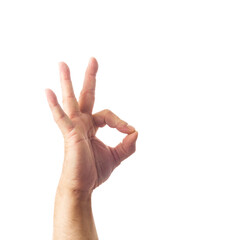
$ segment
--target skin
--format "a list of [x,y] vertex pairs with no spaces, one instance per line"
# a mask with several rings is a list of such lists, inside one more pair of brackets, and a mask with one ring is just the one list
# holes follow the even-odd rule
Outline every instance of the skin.
[[[64,159],[62,171],[56,193],[54,209],[53,240],[76,240],[89,239],[94,240],[98,238],[91,207],[91,198],[93,190],[108,179],[114,169],[125,159],[135,152],[138,133],[135,129],[126,122],[122,120],[110,110],[105,109],[92,115],[95,98],[96,76],[98,68],[98,61],[92,56],[86,70],[82,89],[78,101],[75,97],[71,80],[70,70],[67,64],[63,62],[59,63],[60,78],[63,100],[63,109],[60,105],[54,92],[50,89],[45,89],[47,100],[55,121],[62,133],[64,140]],[[121,143],[114,147],[107,146],[99,139],[95,136],[99,127],[103,127],[106,125],[123,133],[127,134]]]

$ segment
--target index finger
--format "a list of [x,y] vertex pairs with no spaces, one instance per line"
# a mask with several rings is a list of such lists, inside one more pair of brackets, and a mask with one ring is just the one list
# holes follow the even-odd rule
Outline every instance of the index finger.
[[96,74],[98,69],[98,64],[97,60],[93,57],[91,57],[87,68],[85,74],[84,82],[83,83],[83,87],[80,93],[79,99],[79,103],[80,111],[83,112],[91,114],[94,105],[95,97],[96,78]]

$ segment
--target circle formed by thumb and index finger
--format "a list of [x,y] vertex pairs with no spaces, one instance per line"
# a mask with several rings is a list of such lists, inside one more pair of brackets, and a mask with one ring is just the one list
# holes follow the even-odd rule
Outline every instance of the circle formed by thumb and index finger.
[[108,147],[110,148],[116,162],[116,166],[117,166],[125,159],[135,152],[136,148],[136,141],[138,137],[138,133],[135,129],[135,128],[130,125],[126,122],[121,119],[115,114],[111,111],[107,109],[105,109],[101,111],[94,114],[93,117],[96,127],[103,127],[107,125],[112,128],[116,128],[120,132],[128,134],[129,135],[125,136],[121,143],[114,147]]

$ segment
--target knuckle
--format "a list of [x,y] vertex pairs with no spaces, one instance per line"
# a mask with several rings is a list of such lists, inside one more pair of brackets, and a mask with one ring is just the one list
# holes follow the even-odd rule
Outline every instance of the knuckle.
[[81,92],[81,96],[83,96],[89,94],[94,96],[95,94],[95,89],[88,89],[86,90],[82,90]]
[[79,117],[80,113],[80,111],[77,111],[73,112],[69,114],[68,114],[70,119],[75,119],[73,118]]
[[112,111],[108,109],[103,110],[105,111],[105,116],[108,117],[112,117],[114,115]]
[[88,67],[85,71],[85,77],[90,77],[95,78],[96,77],[96,73],[94,73],[90,71],[89,71]]
[[63,120],[65,116],[62,114],[62,115],[56,118],[55,121],[58,125],[59,123],[59,122]]
[[71,99],[76,97],[72,94],[68,95],[65,96],[66,99]]
[[128,123],[122,120],[118,117],[117,118],[117,127],[124,127],[128,125]]
[[115,162],[115,163],[119,163],[120,162],[120,158],[118,153],[117,150],[117,149],[110,147],[109,148],[110,150],[112,155]]
[[75,100],[75,96],[71,95],[66,95],[68,96],[64,96],[62,100],[63,103],[70,102],[68,101]]
[[112,111],[108,110],[110,109],[105,109],[101,112],[104,112],[106,114]]
[[125,156],[128,156],[129,154],[129,150],[128,152],[124,145],[123,143],[122,145],[122,151]]

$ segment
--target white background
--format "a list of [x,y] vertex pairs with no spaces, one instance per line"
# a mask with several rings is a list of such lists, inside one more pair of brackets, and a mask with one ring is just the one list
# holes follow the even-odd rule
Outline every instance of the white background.
[[[63,162],[63,139],[60,131],[54,121],[43,90],[50,87],[56,94],[60,103],[62,99],[58,67],[58,61],[64,61],[69,65],[76,96],[78,97],[82,86],[85,71],[89,58],[94,55],[99,64],[94,112],[108,108],[137,129],[139,133],[136,152],[115,169],[111,177],[93,193],[93,211],[99,238],[104,240],[141,239],[174,240],[182,239],[187,240],[240,239],[240,80],[240,8],[239,1],[226,0],[176,1],[122,1],[58,1],[2,1],[0,3],[0,106],[1,112],[0,137],[1,141],[0,176],[0,239],[30,239],[40,240],[52,238],[52,221],[55,192]],[[125,135],[106,127],[98,131],[97,136],[111,146],[115,146]]]

